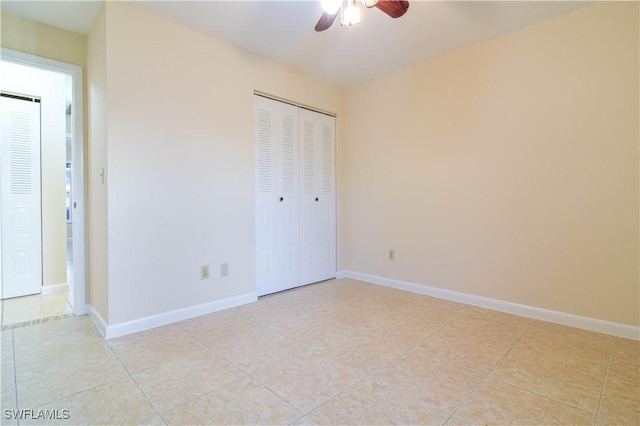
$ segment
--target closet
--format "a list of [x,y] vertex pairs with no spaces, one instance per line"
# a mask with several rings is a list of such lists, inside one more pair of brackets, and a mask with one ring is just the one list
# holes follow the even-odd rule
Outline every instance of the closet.
[[276,292],[332,278],[336,276],[336,214],[335,179],[335,117],[255,94],[256,198],[256,286],[259,296]]

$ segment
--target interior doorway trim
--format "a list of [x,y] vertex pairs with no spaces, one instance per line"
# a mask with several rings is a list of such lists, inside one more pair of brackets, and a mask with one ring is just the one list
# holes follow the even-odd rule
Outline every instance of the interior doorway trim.
[[72,75],[72,109],[71,113],[72,119],[72,174],[73,178],[72,193],[72,200],[74,201],[73,244],[74,314],[79,315],[87,314],[86,297],[86,263],[85,249],[86,243],[85,228],[86,218],[85,214],[84,179],[84,137],[83,90],[82,67],[5,48],[0,48],[1,60],[51,71],[64,73]]

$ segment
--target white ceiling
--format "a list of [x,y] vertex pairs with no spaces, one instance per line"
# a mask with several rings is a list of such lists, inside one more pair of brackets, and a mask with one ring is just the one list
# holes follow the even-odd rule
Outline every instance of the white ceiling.
[[43,1],[15,0],[2,0],[0,4],[0,8],[4,11],[36,21],[44,23],[78,33],[85,34],[88,32],[102,4],[102,1],[59,1],[55,0]]
[[[131,5],[173,22],[202,32],[241,48],[291,66],[344,87],[353,85],[371,78],[401,69],[452,50],[522,28],[588,4],[580,1],[425,1],[411,0],[407,15],[394,20],[375,8],[362,10],[362,23],[352,27],[341,27],[337,20],[329,30],[318,33],[313,28],[322,12],[319,0],[275,1],[166,1],[126,1]],[[87,33],[102,3],[93,1],[2,1],[2,8],[11,13],[80,33]]]

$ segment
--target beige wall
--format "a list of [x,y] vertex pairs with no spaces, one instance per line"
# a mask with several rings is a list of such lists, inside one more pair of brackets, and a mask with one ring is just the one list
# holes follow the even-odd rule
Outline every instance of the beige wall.
[[85,36],[80,34],[61,29],[3,12],[1,12],[1,43],[2,47],[50,59],[77,65],[84,67],[86,63],[85,42]]
[[[344,269],[635,326],[639,325],[639,178],[639,84],[638,3],[598,4],[369,82],[346,91],[345,171],[341,181],[345,206],[341,211],[340,268]],[[387,249],[396,249],[396,261],[387,261]]]
[[[233,47],[222,42],[155,17],[130,6],[108,1],[106,19],[108,123],[108,253],[109,323],[113,324],[245,294],[255,292],[254,220],[254,143],[253,90],[257,89],[320,108],[342,114],[343,90],[326,83]],[[210,264],[212,273],[210,280],[200,280],[200,265]],[[222,262],[229,264],[229,276],[221,279],[217,273]]]
[[87,185],[88,194],[87,203],[87,215],[89,219],[87,224],[88,244],[89,277],[87,301],[102,317],[106,322],[109,318],[108,312],[107,227],[107,179],[106,172],[104,183],[100,175],[102,170],[106,168],[107,142],[107,103],[106,46],[106,23],[105,8],[104,5],[96,18],[87,36],[87,110],[88,150]]

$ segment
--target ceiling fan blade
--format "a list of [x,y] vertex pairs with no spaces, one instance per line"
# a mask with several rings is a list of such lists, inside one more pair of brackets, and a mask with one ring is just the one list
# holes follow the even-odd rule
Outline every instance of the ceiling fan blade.
[[334,14],[328,14],[327,12],[323,12],[323,13],[320,18],[315,27],[315,30],[319,32],[327,29],[331,27],[335,20],[337,16],[339,11]]
[[379,0],[374,7],[376,7],[388,15],[393,18],[398,18],[404,15],[407,11],[409,7],[409,1],[405,0]]

